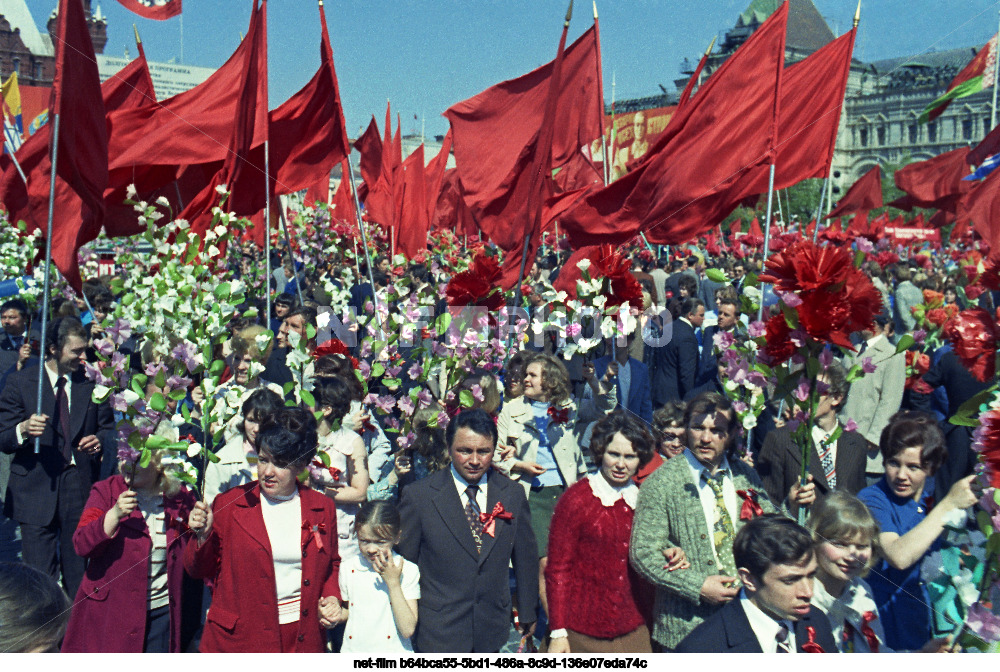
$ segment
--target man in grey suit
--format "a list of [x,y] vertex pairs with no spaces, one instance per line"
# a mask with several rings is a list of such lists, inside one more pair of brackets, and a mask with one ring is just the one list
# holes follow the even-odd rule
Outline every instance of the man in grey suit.
[[878,480],[884,472],[881,455],[878,448],[881,432],[900,407],[904,392],[906,373],[905,353],[898,353],[885,334],[890,319],[883,314],[876,316],[872,331],[863,331],[861,336],[864,340],[853,356],[848,356],[844,363],[848,371],[854,364],[862,364],[868,357],[876,368],[875,373],[867,374],[853,382],[840,416],[842,422],[852,419],[857,425],[857,430],[868,442],[866,473],[870,483]]
[[[637,572],[656,587],[653,615],[652,638],[664,651],[676,647],[692,630],[738,594],[736,566],[733,554],[734,537],[745,522],[758,514],[777,512],[754,469],[732,453],[740,422],[727,399],[718,393],[706,392],[689,402],[685,415],[686,451],[666,462],[644,481],[640,490],[633,523],[630,547],[630,562]],[[663,550],[680,546],[685,552],[692,567],[681,571],[670,571],[665,567]]]
[[421,592],[417,629],[412,642],[418,652],[496,652],[508,639],[512,611],[508,566],[513,565],[517,587],[518,608],[523,634],[533,634],[538,596],[538,551],[526,498],[522,487],[491,467],[498,434],[492,418],[482,410],[463,411],[448,425],[446,437],[453,465],[404,488],[401,501],[402,537],[397,550],[407,559],[419,565]]

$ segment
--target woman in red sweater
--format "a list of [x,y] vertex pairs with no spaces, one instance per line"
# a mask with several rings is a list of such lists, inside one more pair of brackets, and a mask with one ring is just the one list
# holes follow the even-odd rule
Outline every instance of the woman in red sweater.
[[[546,577],[551,634],[550,653],[634,653],[652,652],[647,622],[652,591],[631,569],[628,559],[628,548],[638,488],[632,479],[640,467],[651,459],[656,447],[656,440],[641,420],[619,409],[595,423],[590,447],[599,471],[577,482],[559,499],[551,522]],[[684,569],[688,564],[682,550],[675,547],[665,559],[671,569]]]

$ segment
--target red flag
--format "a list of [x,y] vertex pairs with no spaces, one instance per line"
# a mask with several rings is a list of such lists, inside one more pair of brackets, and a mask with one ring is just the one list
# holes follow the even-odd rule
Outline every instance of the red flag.
[[757,217],[754,217],[750,224],[746,235],[751,237],[758,238],[762,240],[764,235],[758,219]]
[[182,0],[117,0],[120,4],[134,13],[145,18],[155,20],[166,20],[182,13]]
[[424,160],[424,146],[420,145],[402,164],[403,185],[400,216],[397,239],[397,249],[409,259],[413,259],[421,252],[426,252],[428,223],[426,202],[427,194]]
[[306,207],[314,207],[318,203],[330,203],[329,175],[325,179],[321,179],[307,189],[303,202]]
[[974,229],[989,245],[991,250],[1000,250],[1000,170],[994,170],[967,194],[963,200],[962,207],[965,217],[959,217],[959,222],[971,221]]
[[893,202],[897,208],[909,210],[916,207],[932,209],[942,208],[955,212],[958,200],[972,189],[973,182],[961,179],[969,175],[970,151],[968,147],[962,147],[923,161],[911,163],[896,171],[894,178],[896,186],[904,192],[906,196]]
[[[523,231],[521,227],[511,225],[514,211],[524,210],[525,202],[514,197],[515,174],[530,164],[529,147],[535,142],[543,120],[547,97],[555,63],[552,61],[523,76],[497,84],[469,99],[453,105],[446,113],[454,133],[454,152],[466,203],[478,219],[483,230],[504,250],[511,250],[522,243]],[[558,168],[567,163],[602,133],[600,117],[594,110],[598,96],[598,84],[595,65],[597,57],[596,30],[592,27],[565,50],[555,116],[559,120],[553,136],[551,166]]]
[[643,230],[652,243],[682,244],[716,224],[719,219],[689,218],[678,221],[683,210],[701,199],[713,200],[719,193],[728,193],[753,168],[771,162],[776,138],[788,8],[785,2],[705,83],[696,97],[679,110],[644,160],[626,176],[606,187],[590,193],[560,220],[575,246],[605,243],[624,243]]
[[431,221],[432,230],[451,230],[460,236],[476,235],[479,231],[478,225],[468,208],[462,195],[457,169],[453,168],[445,171],[441,189],[435,204],[435,209]]
[[341,179],[332,201],[331,218],[334,221],[340,221],[345,222],[355,227],[357,226],[357,221],[355,204],[350,191],[350,179],[348,162],[346,159],[341,162]]
[[402,164],[401,149],[401,132],[398,124],[395,138],[393,138],[391,126],[391,114],[387,105],[385,138],[382,142],[381,160],[375,180],[369,184],[365,203],[366,209],[365,220],[379,223],[388,229],[394,228],[398,225],[401,202],[402,181],[400,172]]
[[850,213],[875,209],[883,207],[880,166],[876,165],[855,182],[843,197],[839,199],[837,206],[825,217],[828,219]]
[[430,226],[441,190],[445,172],[452,147],[452,132],[450,128],[443,141],[441,149],[426,167],[426,207],[427,211],[426,224]]
[[381,171],[383,145],[374,115],[368,127],[354,143],[354,147],[360,154],[360,170],[363,182],[358,189],[359,198],[361,202],[366,202],[367,194],[377,181]]
[[[200,85],[163,101],[136,109],[123,110],[110,114],[108,121],[111,184],[130,184],[133,167],[154,163],[162,165],[181,166],[224,161],[232,140],[233,122],[237,114],[238,96],[232,94],[241,89],[249,64],[248,53],[253,45],[244,39],[227,62]],[[265,128],[257,127],[252,146],[263,144]],[[257,109],[267,110],[267,98],[257,100]]]
[[328,179],[332,167],[348,156],[350,150],[323,4],[319,5],[321,32],[320,65],[313,77],[302,89],[269,114],[270,171],[275,184],[275,194],[292,194],[322,179]]
[[[684,90],[681,94],[677,106],[678,111],[682,107],[687,104],[692,94],[710,54],[712,46],[710,46],[703,55],[699,61]],[[714,47],[714,38],[712,44]]]
[[[108,183],[107,134],[103,96],[91,39],[81,0],[59,0],[58,27],[55,37],[56,53],[55,75],[49,106],[50,111],[59,115],[59,128],[52,244],[52,260],[69,283],[79,292],[82,285],[76,259],[77,248],[97,238],[105,216],[103,193]],[[52,170],[51,157],[47,150],[51,142],[51,122],[30,138],[18,153],[19,162],[23,156],[27,165],[21,164],[29,177],[28,188],[5,175],[5,200],[13,221],[24,219],[30,232],[37,229],[46,231],[49,195],[49,180]]]
[[267,106],[259,104],[267,98],[266,1],[259,10],[255,0],[253,17],[244,44],[249,43],[247,58],[248,66],[239,93],[229,150],[222,166],[213,179],[179,216],[191,223],[191,232],[201,235],[208,229],[212,219],[212,208],[221,200],[216,188],[225,185],[232,189],[231,197],[225,204],[225,209],[247,217],[261,210],[252,204],[259,203],[268,186],[265,181],[263,161],[250,156],[253,140],[258,134],[266,140],[268,123]]
[[996,128],[992,129],[980,143],[969,152],[967,158],[968,164],[978,166],[990,156],[995,154],[1000,153],[1000,124]]

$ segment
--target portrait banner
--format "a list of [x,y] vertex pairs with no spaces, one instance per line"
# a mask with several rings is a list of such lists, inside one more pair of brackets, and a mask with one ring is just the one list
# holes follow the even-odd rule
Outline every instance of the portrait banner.
[[145,18],[155,20],[166,20],[180,14],[182,10],[182,0],[117,0],[121,5],[136,14]]

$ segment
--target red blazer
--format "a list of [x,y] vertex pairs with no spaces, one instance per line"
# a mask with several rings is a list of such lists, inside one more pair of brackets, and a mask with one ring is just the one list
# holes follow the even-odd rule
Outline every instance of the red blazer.
[[643,624],[649,611],[646,604],[654,591],[629,566],[628,552],[634,511],[621,499],[608,508],[594,495],[588,479],[584,478],[569,488],[558,501],[551,521],[547,565],[545,574],[549,611],[549,629],[554,630],[564,628],[598,639],[611,639],[630,633]]
[[[218,496],[213,503],[214,520],[212,532],[201,548],[196,542],[188,544],[184,556],[184,567],[194,578],[214,579],[214,592],[204,628],[200,648],[201,652],[281,652],[281,648],[273,558],[260,506],[261,497],[258,481],[233,488]],[[302,564],[301,615],[298,628],[297,652],[324,652],[326,638],[317,613],[319,597],[340,597],[338,573],[340,563],[335,506],[330,498],[300,485],[299,494],[302,507]]]
[[[127,487],[123,478],[117,475],[94,484],[73,538],[74,549],[78,555],[89,560],[83,580],[78,591],[62,648],[63,652],[105,652],[142,653],[144,647],[148,592],[149,558],[152,541],[142,513],[137,509],[122,521],[113,537],[107,537],[103,529],[104,517]],[[184,487],[173,498],[164,498],[164,512],[167,525],[167,567],[170,627],[170,652],[179,652],[181,648],[181,601],[183,578],[182,556],[189,539],[186,522],[195,501],[195,495]]]

